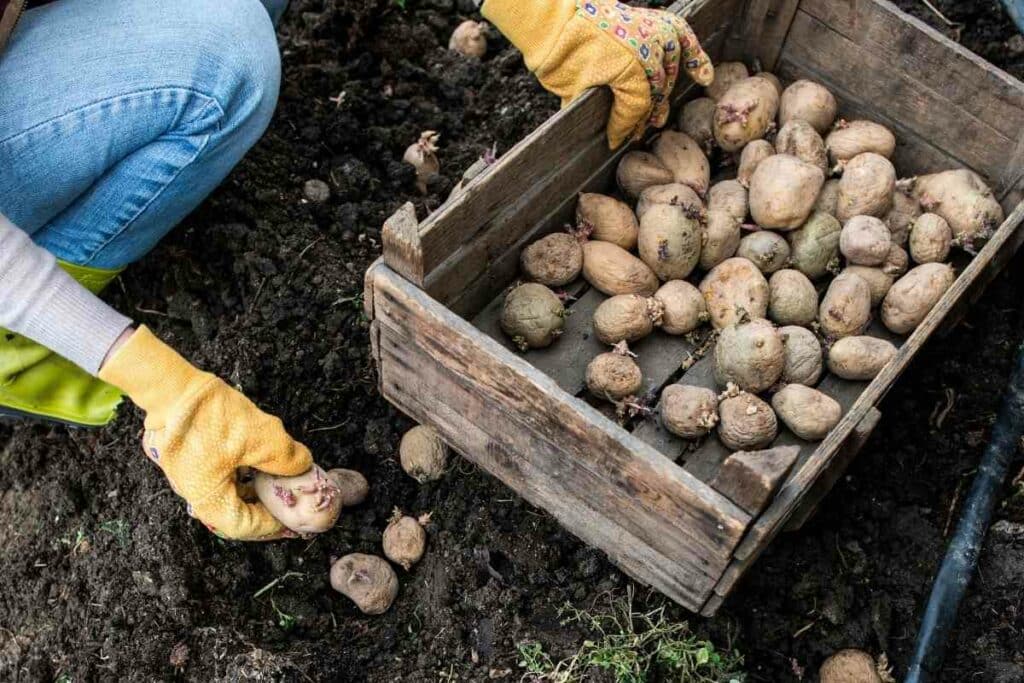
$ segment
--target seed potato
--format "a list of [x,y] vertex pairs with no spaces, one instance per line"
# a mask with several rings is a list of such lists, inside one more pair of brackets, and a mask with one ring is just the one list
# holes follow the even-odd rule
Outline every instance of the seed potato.
[[782,84],[779,78],[774,73],[762,71],[752,75],[753,77],[765,79],[767,81],[772,85],[778,95],[781,97],[783,90]]
[[560,299],[549,289],[543,285],[535,283],[526,283],[512,289],[506,296],[500,320],[501,328],[513,341],[521,351],[548,347],[563,331],[566,312]]
[[781,381],[788,384],[800,384],[813,387],[821,377],[823,366],[823,354],[821,345],[816,335],[805,327],[791,325],[779,328],[778,333],[784,348],[784,362]]
[[870,655],[862,651],[853,649],[846,649],[835,653],[826,660],[819,669],[819,675],[820,683],[882,683],[875,661]]
[[890,330],[898,334],[906,334],[914,330],[924,319],[954,282],[956,276],[951,266],[940,263],[927,263],[914,268],[896,282],[885,297],[881,307],[881,316],[883,324]]
[[832,281],[819,307],[819,323],[824,334],[833,339],[860,334],[866,327],[870,320],[871,312],[871,297],[870,288],[865,280],[853,273],[845,273],[838,276]]
[[678,120],[678,128],[697,142],[706,154],[710,155],[714,147],[714,140],[713,121],[716,105],[715,100],[709,97],[701,97],[686,103],[683,108]]
[[[894,193],[892,207],[883,219],[891,231],[893,243],[903,246],[907,244],[912,223],[923,213],[918,201],[898,188]],[[902,180],[897,182],[897,186],[908,181]]]
[[343,557],[333,563],[330,573],[330,583],[334,589],[350,598],[363,613],[369,615],[379,615],[387,611],[397,596],[399,585],[397,576],[387,561],[372,555],[354,553]]
[[801,227],[787,235],[791,251],[790,258],[791,266],[813,280],[824,277],[833,265],[838,263],[839,248],[842,226],[834,216],[823,212],[814,212]]
[[357,471],[341,468],[328,470],[327,475],[340,490],[340,501],[343,508],[355,506],[364,502],[369,492],[369,484],[365,477]]
[[771,405],[777,415],[796,436],[807,441],[819,441],[825,438],[842,418],[842,408],[838,402],[818,390],[799,384],[789,384],[773,395]]
[[702,246],[699,264],[701,269],[709,271],[719,264],[735,255],[741,241],[742,235],[741,222],[736,219],[734,215],[724,210],[715,209],[708,211],[705,225],[703,227]]
[[521,270],[528,279],[549,287],[561,287],[570,283],[578,278],[582,270],[583,252],[580,242],[572,235],[565,233],[553,233],[525,247],[521,255]]
[[837,203],[837,218],[843,222],[860,215],[883,217],[891,210],[896,186],[896,174],[893,165],[887,158],[874,153],[868,152],[849,159],[839,183],[839,193]]
[[692,188],[686,185],[671,183],[672,184],[652,186],[644,190],[640,195],[636,211],[636,218],[641,220],[651,207],[660,204],[667,204],[681,207],[688,217],[699,220],[704,217],[705,213],[704,203]]
[[722,330],[715,346],[715,378],[719,385],[725,387],[732,383],[745,391],[759,393],[774,385],[782,375],[784,363],[784,352],[782,342],[774,326],[766,319],[759,318],[728,326]]
[[633,293],[650,296],[658,289],[659,283],[657,276],[643,261],[622,248],[607,242],[591,241],[583,245],[584,258],[583,275],[587,282],[606,295],[628,294]]
[[829,371],[843,379],[854,381],[868,381],[873,379],[897,353],[896,347],[889,341],[869,336],[850,336],[839,340],[832,345],[828,352],[827,364]]
[[802,273],[794,269],[782,269],[772,274],[769,280],[769,300],[768,317],[778,325],[810,325],[816,319],[818,310],[818,294],[812,282]]
[[895,277],[886,273],[882,267],[876,267],[853,265],[849,265],[841,272],[861,277],[868,284],[871,298],[871,307],[874,308],[880,305],[885,296],[895,281]]
[[424,526],[429,520],[429,514],[418,519],[404,514],[396,507],[394,513],[383,533],[382,540],[383,552],[388,559],[402,567],[407,571],[423,557],[427,538]]
[[633,342],[650,335],[656,324],[661,322],[663,306],[657,299],[633,294],[611,296],[598,306],[593,315],[593,325],[595,336],[603,343],[613,345],[622,341]]
[[814,211],[819,211],[834,216],[838,213],[839,183],[839,179],[830,179],[825,182],[816,200],[814,207]]
[[253,488],[259,500],[275,519],[292,531],[305,535],[322,533],[333,527],[339,518],[342,507],[342,492],[333,479],[319,466],[314,465],[311,469],[301,475],[290,477],[276,476],[254,469]]
[[718,99],[713,123],[716,142],[725,152],[737,152],[751,141],[764,138],[769,128],[774,122],[779,103],[779,95],[772,83],[765,79],[753,77],[735,83]]
[[952,231],[947,221],[937,214],[925,213],[918,218],[912,226],[909,241],[910,255],[915,262],[919,264],[944,261],[949,254],[952,241]]
[[786,239],[777,233],[765,230],[761,230],[749,234],[742,238],[737,251],[737,256],[746,258],[752,262],[766,275],[774,273],[788,263],[790,255],[790,248]]
[[863,153],[871,152],[890,159],[895,151],[896,141],[895,136],[885,127],[880,124],[868,121],[860,120],[848,121],[840,120],[826,138],[826,144],[832,164],[841,166],[855,157]]
[[447,445],[433,427],[423,425],[419,425],[406,432],[401,441],[399,450],[401,468],[420,484],[440,479],[443,475],[446,467],[449,450]]
[[735,217],[737,221],[741,222],[745,221],[748,214],[748,191],[738,180],[725,180],[715,184],[710,188],[708,196],[708,210],[725,210]]
[[752,394],[736,390],[734,386],[732,391],[725,392],[719,403],[719,413],[718,436],[722,443],[728,448],[734,451],[745,451],[762,449],[770,445],[777,435],[778,431],[777,417],[769,404]]
[[740,81],[747,79],[750,75],[746,65],[741,62],[723,62],[715,66],[714,82],[706,88],[706,93],[708,97],[716,101],[720,99],[728,90],[731,86]]
[[735,324],[744,316],[751,318],[764,318],[767,313],[769,297],[768,282],[754,264],[745,258],[735,257],[726,260],[712,269],[701,282],[699,288],[705,300],[714,328],[719,329]]
[[688,217],[681,207],[663,204],[659,204],[650,208],[641,219],[638,243],[638,249],[641,260],[663,281],[686,278],[699,262],[702,243],[702,228],[699,221]]
[[620,161],[617,168],[617,181],[620,188],[625,194],[631,197],[638,197],[643,190],[654,185],[664,185],[674,182],[674,175],[654,154],[638,151],[633,151],[625,154]]
[[589,391],[595,396],[612,402],[621,401],[630,396],[638,395],[642,387],[642,372],[624,343],[612,351],[598,355],[589,363],[586,372],[586,383]]
[[594,193],[582,193],[578,201],[576,215],[578,225],[590,239],[608,242],[630,251],[636,247],[639,227],[638,220],[629,206],[614,198]]
[[925,211],[937,214],[946,220],[960,244],[970,246],[973,241],[987,239],[1004,220],[1004,212],[992,191],[975,172],[965,169],[958,169],[917,178],[913,192]]
[[892,245],[890,232],[885,224],[878,218],[862,215],[858,215],[847,220],[841,232],[839,246],[842,254],[851,265],[878,266],[883,264],[888,256]]
[[836,119],[838,107],[835,97],[827,88],[815,82],[808,80],[798,80],[785,89],[780,100],[779,123],[784,126],[794,120],[802,120],[808,122],[821,135],[825,135],[832,126]]
[[755,222],[763,228],[788,230],[800,227],[808,218],[824,182],[824,173],[818,168],[790,155],[776,155],[766,159],[759,164],[751,179],[749,196],[750,212]]
[[698,143],[686,133],[672,131],[663,131],[653,143],[653,153],[673,175],[675,183],[686,185],[702,196],[706,194],[710,185],[710,167],[707,157]]
[[828,156],[826,151],[824,142],[819,134],[809,122],[799,119],[794,119],[783,126],[776,137],[775,146],[777,153],[795,156],[805,162],[821,169],[822,173],[827,176],[829,172]]
[[754,140],[744,147],[741,153],[737,179],[745,187],[749,188],[751,179],[758,165],[767,158],[775,155],[775,150],[773,145],[769,142],[765,140]]
[[681,335],[690,333],[709,319],[706,304],[703,297],[697,287],[683,280],[670,280],[660,287],[653,297],[662,305],[661,328],[665,333],[673,335]]
[[718,424],[718,398],[714,391],[703,387],[672,384],[663,389],[660,402],[660,411],[663,424],[668,431],[685,439],[697,439],[706,435]]

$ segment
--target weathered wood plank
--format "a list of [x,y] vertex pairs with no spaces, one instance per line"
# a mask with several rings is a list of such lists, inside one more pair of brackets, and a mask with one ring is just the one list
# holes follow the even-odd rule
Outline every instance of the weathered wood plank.
[[407,202],[385,221],[382,230],[383,261],[391,268],[419,287],[423,287],[425,270],[424,257],[415,206],[411,202]]
[[767,505],[775,491],[796,462],[800,450],[798,446],[783,446],[765,450],[735,452],[727,458],[711,483],[713,487],[753,516],[758,515]]
[[747,60],[757,60],[765,71],[773,71],[801,0],[751,0],[746,7],[744,21],[744,52]]

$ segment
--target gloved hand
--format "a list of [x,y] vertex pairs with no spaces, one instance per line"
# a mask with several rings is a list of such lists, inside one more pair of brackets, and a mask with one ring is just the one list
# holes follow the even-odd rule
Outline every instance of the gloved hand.
[[145,452],[164,472],[174,491],[188,502],[192,514],[220,536],[242,540],[267,540],[287,535],[282,525],[259,503],[245,503],[236,491],[236,471],[244,465],[275,475],[292,476],[302,474],[314,465],[309,450],[288,435],[279,419],[261,411],[243,395],[212,374],[199,371],[142,326],[113,352],[100,370],[99,377],[123,390],[133,402],[146,412],[143,446]]
[[616,98],[608,125],[609,144],[614,149],[630,138],[640,137],[648,125],[662,127],[669,116],[670,100],[682,64],[691,78],[701,85],[711,84],[714,74],[713,65],[686,21],[671,12],[636,8],[611,0],[486,0],[481,12],[523,53],[527,65],[546,89],[561,97],[564,106],[591,87],[608,85]]

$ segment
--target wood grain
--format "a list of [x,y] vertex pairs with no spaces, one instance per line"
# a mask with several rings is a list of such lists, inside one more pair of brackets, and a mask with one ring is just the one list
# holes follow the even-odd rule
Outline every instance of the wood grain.
[[781,50],[801,0],[751,0],[747,5],[744,18],[744,55],[747,61],[757,60],[765,71],[774,71]]
[[799,446],[781,446],[761,451],[743,451],[734,453],[727,458],[711,483],[713,487],[753,516],[758,515],[767,505],[776,490],[795,463],[800,451]]
[[425,269],[423,252],[415,206],[411,202],[407,202],[385,221],[382,231],[383,260],[390,267],[418,286],[423,286]]

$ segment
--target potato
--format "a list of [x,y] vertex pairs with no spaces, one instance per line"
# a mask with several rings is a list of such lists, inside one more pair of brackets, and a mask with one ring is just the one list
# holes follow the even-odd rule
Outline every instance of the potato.
[[598,306],[593,315],[593,327],[596,338],[603,343],[613,345],[622,341],[633,342],[650,335],[656,324],[661,322],[663,305],[656,299],[633,294],[611,296]]
[[734,451],[759,450],[770,445],[778,434],[778,425],[776,416],[770,405],[753,394],[736,390],[734,386],[731,391],[727,391],[720,400],[718,409],[719,413],[718,436],[722,443],[728,448]]
[[645,263],[622,248],[607,242],[591,241],[583,245],[584,258],[583,275],[587,282],[606,295],[611,295],[635,293],[650,296],[657,290],[659,283],[657,276]]
[[[563,304],[551,290],[541,284],[527,283],[515,287],[506,295],[500,320],[501,328],[521,351],[547,347],[562,333],[566,314]],[[606,243],[593,243],[602,244],[616,248]]]
[[772,398],[771,404],[776,414],[797,437],[809,441],[819,441],[825,438],[841,419],[843,411],[839,403],[818,390],[799,384],[789,384],[776,393]]
[[716,381],[724,387],[731,383],[746,391],[759,393],[774,385],[781,376],[784,364],[784,352],[782,342],[774,326],[762,317],[728,326],[722,330],[716,343],[714,356]]
[[[897,189],[894,193],[892,207],[883,219],[891,233],[893,242],[901,246],[907,244],[912,223],[922,214],[921,206],[916,199]],[[897,181],[897,186],[906,181]]]
[[323,533],[334,526],[341,512],[342,506],[341,490],[322,468],[315,465],[302,475],[281,478],[255,469],[253,483],[256,495],[273,517],[290,530],[303,535]]
[[784,125],[779,132],[775,141],[775,148],[778,154],[783,154],[795,156],[803,161],[819,168],[826,177],[829,173],[828,158],[824,142],[819,134],[809,122],[800,119],[796,119]]
[[342,508],[358,505],[365,501],[369,491],[369,485],[367,479],[360,473],[351,469],[336,468],[328,471],[327,475],[339,489]]
[[436,430],[432,427],[424,425],[419,425],[407,431],[401,440],[399,450],[401,468],[420,484],[440,479],[446,468],[449,449]]
[[766,159],[759,164],[751,179],[749,196],[750,212],[755,222],[763,228],[787,230],[800,227],[808,218],[824,182],[825,177],[821,169],[790,155],[776,155]]
[[815,202],[813,210],[823,212],[833,216],[838,213],[839,179],[830,179],[825,182]]
[[849,265],[841,272],[858,276],[862,278],[869,286],[872,308],[878,307],[895,281],[895,277],[886,273],[882,267],[874,267],[854,265]]
[[393,562],[401,566],[407,571],[422,558],[425,550],[426,540],[425,524],[429,522],[429,514],[418,519],[404,515],[396,508],[382,536],[382,545],[385,556]]
[[714,80],[712,84],[706,87],[706,93],[709,98],[716,101],[720,99],[728,90],[732,85],[749,77],[749,72],[746,66],[741,62],[723,62],[715,66]]
[[772,85],[778,95],[781,97],[783,90],[782,84],[779,78],[774,73],[762,71],[752,75],[752,77],[765,79],[767,81]]
[[737,256],[746,258],[755,264],[764,274],[772,274],[787,264],[790,256],[790,248],[786,239],[777,233],[765,230],[761,230],[748,234],[742,238],[736,253]]
[[577,238],[567,233],[555,233],[542,238],[526,247],[521,254],[521,270],[528,279],[549,287],[559,287],[569,284],[577,278],[582,270],[583,256],[582,246]]
[[703,97],[687,102],[684,106],[678,119],[677,126],[681,131],[689,136],[699,144],[705,154],[710,155],[714,147],[713,119],[716,106],[715,100],[709,97]]
[[668,184],[674,182],[674,175],[655,155],[647,152],[633,151],[625,154],[620,161],[617,168],[617,182],[621,190],[630,197],[638,197],[643,190],[651,186]]
[[841,232],[839,245],[841,252],[848,262],[853,265],[876,266],[882,265],[888,256],[892,245],[890,232],[884,223],[878,218],[862,215],[858,215],[847,220]]
[[744,186],[749,188],[750,181],[757,167],[761,162],[769,157],[774,156],[776,152],[773,145],[769,142],[765,140],[754,140],[744,147],[741,155],[738,170],[738,181]]
[[697,287],[683,280],[669,280],[654,294],[654,298],[662,305],[661,328],[665,333],[673,335],[681,335],[690,333],[703,323],[710,319],[706,304],[703,297]]
[[636,215],[637,219],[642,219],[649,209],[658,204],[667,204],[681,207],[688,217],[699,220],[705,216],[705,208],[703,202],[693,189],[686,185],[675,183],[664,185],[651,186],[641,193],[637,204]]
[[344,556],[332,564],[330,575],[331,587],[350,598],[364,614],[379,615],[387,611],[397,596],[399,586],[397,576],[387,561],[375,556],[357,553]]
[[641,370],[633,358],[625,343],[618,345],[615,350],[596,356],[588,365],[586,372],[586,382],[588,389],[594,396],[613,402],[621,401],[640,392],[642,387],[642,375]]
[[814,386],[820,378],[823,369],[822,348],[817,336],[807,328],[793,325],[778,328],[778,333],[784,348],[784,362],[781,381],[790,384],[802,384],[808,386]]
[[701,387],[676,384],[672,384],[665,387],[661,394],[660,409],[662,423],[669,432],[686,439],[697,439],[706,435],[718,424],[718,398],[714,391]]
[[614,198],[594,193],[582,193],[579,198],[576,213],[577,224],[587,238],[608,242],[627,250],[633,250],[636,246],[639,227],[637,218],[629,206]]
[[868,336],[850,336],[837,341],[829,348],[827,362],[828,370],[842,379],[854,381],[868,381],[873,379],[888,363],[896,355],[897,349],[890,341]]
[[812,282],[802,273],[794,269],[782,269],[772,274],[769,280],[769,297],[768,318],[780,325],[810,325],[817,318],[818,294]]
[[745,221],[748,214],[748,191],[738,180],[724,180],[712,186],[708,194],[708,210],[725,210],[735,217],[737,221],[741,222]]
[[851,159],[863,153],[871,152],[890,159],[895,151],[896,141],[895,136],[886,127],[873,122],[860,120],[848,121],[840,120],[826,138],[825,143],[832,164],[842,166]]
[[734,257],[726,260],[712,269],[700,283],[699,288],[705,300],[714,328],[719,329],[735,324],[745,315],[750,318],[764,318],[767,313],[769,294],[769,289],[767,281],[755,265],[745,258]]
[[971,248],[973,241],[987,239],[1004,220],[1004,212],[991,190],[977,174],[970,170],[960,169],[919,177],[914,184],[913,192],[925,211],[937,214],[946,220],[952,230],[954,237],[961,244]]
[[855,156],[847,163],[839,184],[836,218],[844,222],[856,216],[864,215],[878,217],[885,217],[892,208],[894,194],[896,187],[896,172],[891,162],[885,157],[870,152]]
[[790,85],[783,91],[780,102],[779,117],[779,124],[784,126],[794,120],[802,120],[808,122],[821,135],[825,135],[832,126],[836,119],[838,107],[835,97],[827,88],[815,82],[808,80],[798,80]]
[[932,213],[925,213],[914,222],[911,231],[909,241],[910,256],[918,264],[937,262],[941,262],[946,259],[950,251],[952,240],[952,231],[947,221],[942,217]]
[[745,79],[734,84],[718,99],[713,124],[716,142],[726,152],[737,152],[751,141],[764,138],[775,118],[778,108],[779,96],[775,88],[768,80],[754,77]]
[[842,226],[834,216],[823,212],[814,212],[800,228],[786,235],[791,249],[790,260],[791,266],[813,280],[825,276],[833,265],[838,263],[839,248]]
[[641,219],[638,243],[638,249],[641,260],[663,281],[686,278],[693,270],[699,261],[702,242],[702,227],[698,220],[688,217],[682,208],[665,204],[658,204],[648,210]]
[[832,281],[819,307],[819,323],[824,334],[833,339],[860,334],[866,327],[870,320],[871,312],[871,297],[870,288],[865,280],[853,273],[845,273],[838,276]]
[[820,683],[882,683],[882,679],[878,673],[876,663],[870,655],[862,651],[853,649],[845,649],[835,653],[826,660],[819,669],[819,677]]
[[896,282],[886,295],[881,307],[881,320],[889,330],[898,334],[906,334],[914,330],[924,319],[954,282],[956,276],[951,266],[940,263],[927,263],[914,268]]
[[653,153],[673,175],[675,183],[682,184],[690,187],[700,195],[706,194],[710,185],[710,166],[707,158],[700,145],[692,138],[684,133],[673,131],[663,131],[653,143]]
[[910,260],[908,253],[901,247],[895,244],[892,244],[885,260],[882,265],[882,269],[885,273],[895,277],[899,277],[906,273],[909,268]]
[[717,209],[708,211],[705,225],[703,227],[702,246],[699,264],[701,269],[708,271],[729,258],[734,256],[739,246],[742,236],[742,224],[729,212]]

